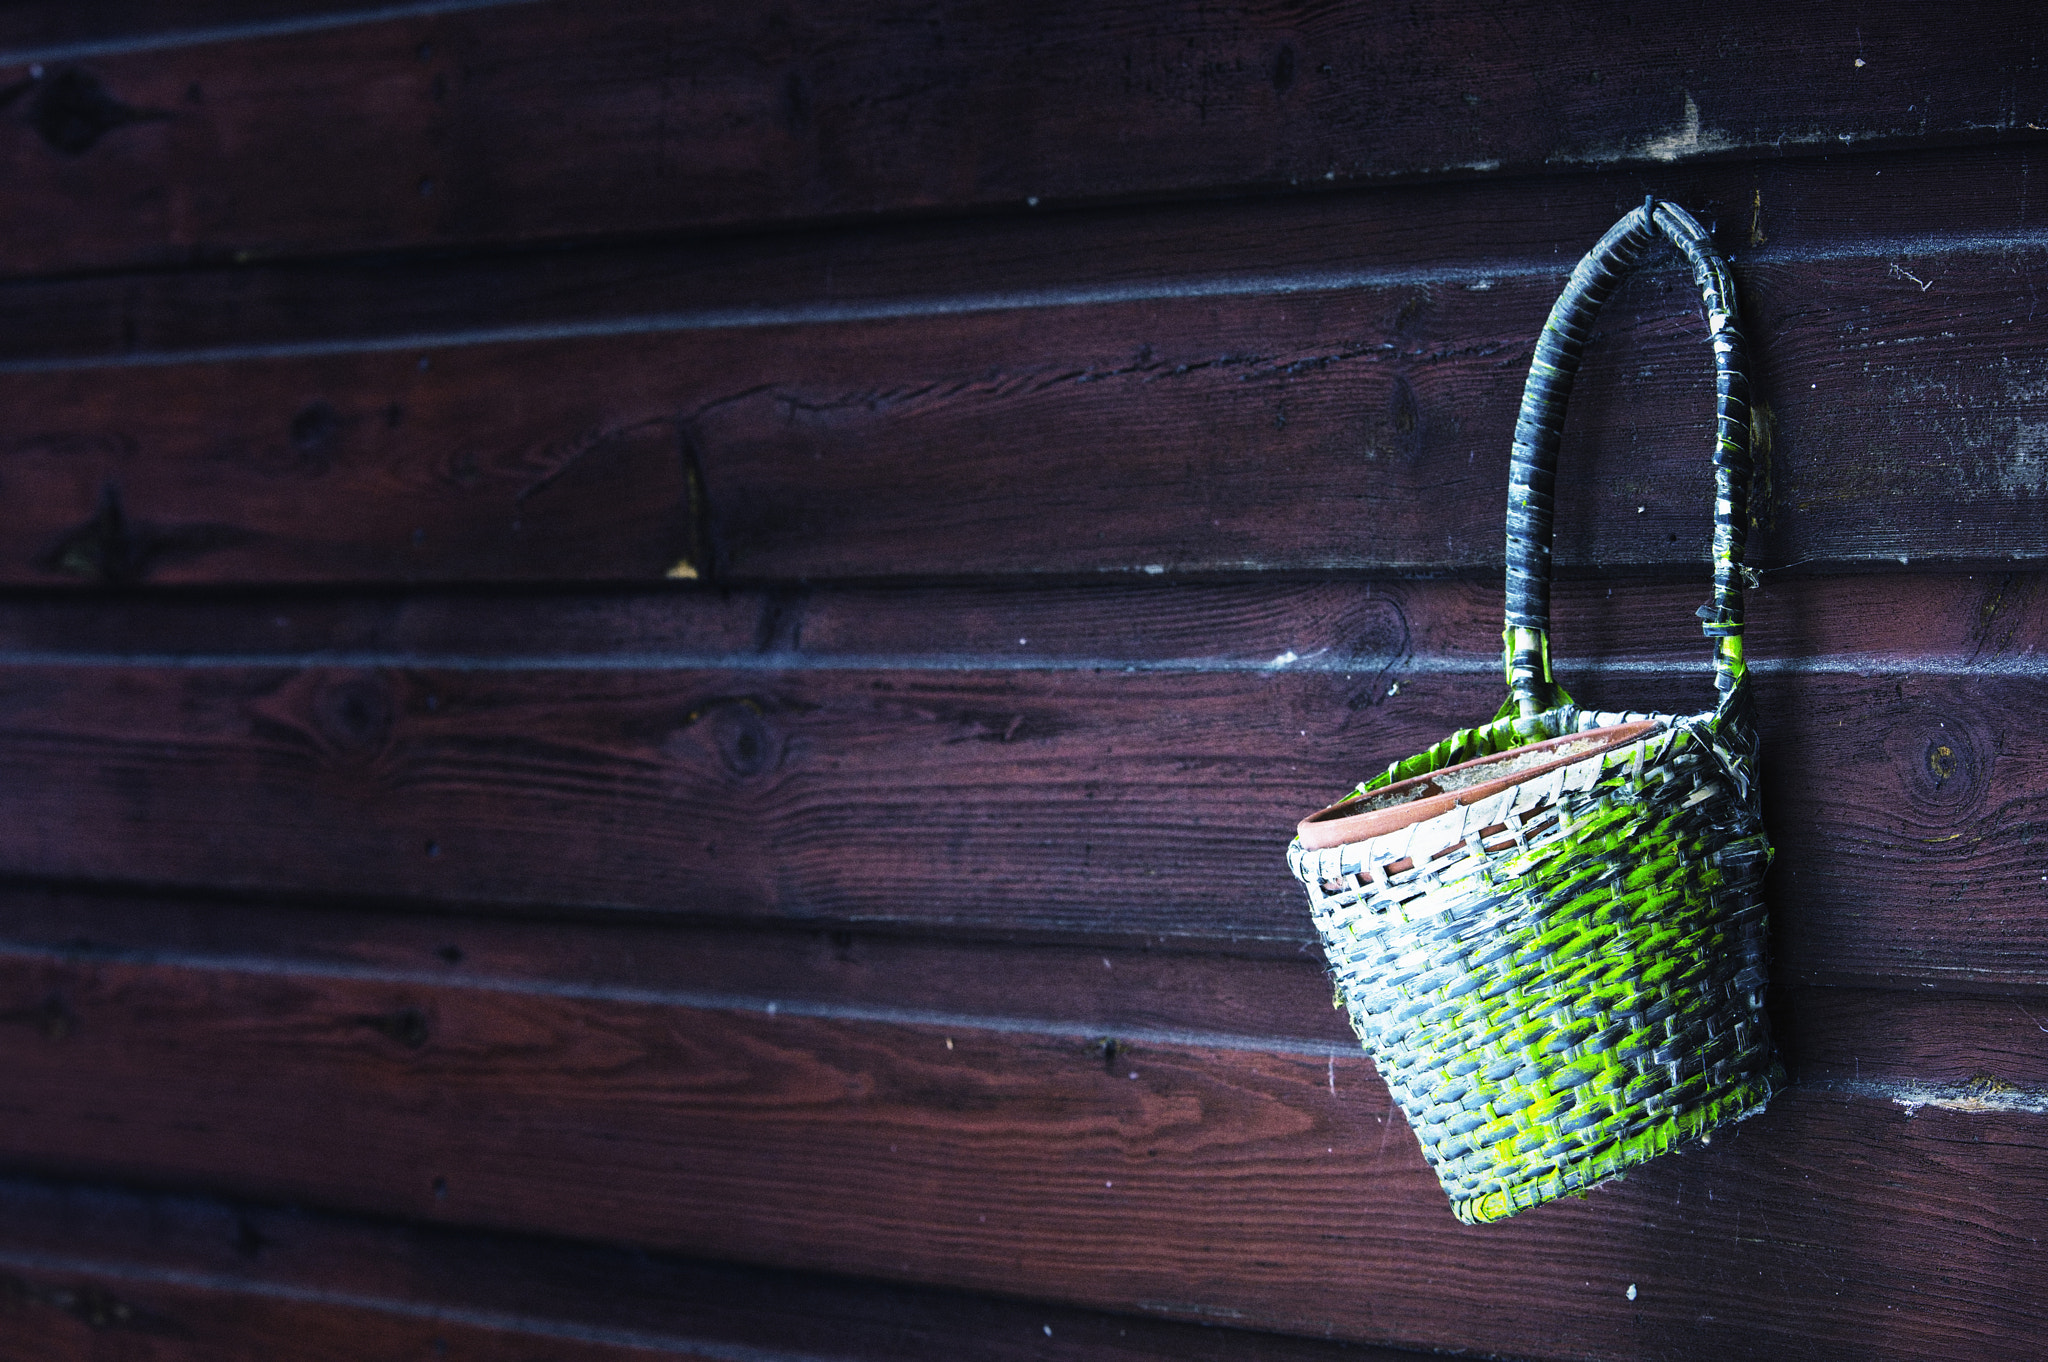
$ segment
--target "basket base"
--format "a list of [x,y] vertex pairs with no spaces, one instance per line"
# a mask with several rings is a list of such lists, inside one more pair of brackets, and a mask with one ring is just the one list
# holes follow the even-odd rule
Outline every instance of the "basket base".
[[1626,1170],[1663,1154],[1688,1141],[1705,1140],[1715,1130],[1761,1113],[1770,1098],[1789,1083],[1781,1064],[1774,1062],[1768,1074],[1745,1081],[1700,1107],[1668,1117],[1581,1160],[1558,1166],[1538,1177],[1474,1197],[1452,1200],[1455,1218],[1466,1224],[1485,1224],[1506,1219],[1524,1210],[1570,1195],[1580,1195],[1623,1175]]

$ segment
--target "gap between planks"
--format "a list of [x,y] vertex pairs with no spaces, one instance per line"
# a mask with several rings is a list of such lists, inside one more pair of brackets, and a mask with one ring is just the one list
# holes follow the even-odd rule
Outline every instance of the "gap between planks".
[[[156,1331],[154,1357],[269,1359],[273,1342],[344,1336],[365,1354],[409,1356],[422,1346],[480,1360],[529,1358],[532,1338],[570,1345],[578,1362],[651,1354],[735,1362],[892,1362],[1099,1357],[1127,1362],[1396,1362],[1408,1353],[910,1286],[703,1262],[607,1247],[109,1187],[0,1179],[0,1291],[46,1308],[40,1319],[22,1317],[44,1349],[13,1352],[0,1340],[0,1357],[32,1362],[103,1356],[107,1324],[176,1322],[176,1341]],[[252,1301],[285,1307],[269,1320],[250,1321],[244,1312]],[[407,1337],[407,1321],[432,1328]],[[400,1328],[365,1337],[379,1323]]]
[[[830,326],[869,322],[1155,302],[1454,286],[1483,291],[1504,280],[1561,279],[1569,273],[1569,260],[1527,258],[1425,268],[1311,270],[1146,282],[920,295],[857,301],[812,300],[770,305],[735,306],[549,322],[534,322],[308,340],[136,350],[117,353],[0,359],[0,375],[279,361],[399,352],[432,352],[484,346],[798,326]],[[1904,237],[1865,236],[1787,249],[1733,253],[1730,261],[1744,267],[1854,261],[1875,262],[2048,251],[2039,233],[1922,233]],[[1683,273],[1680,263],[1659,260],[1641,274]],[[538,0],[489,0],[493,3],[534,3]]]
[[51,65],[100,58],[176,50],[209,45],[297,36],[367,25],[536,3],[540,0],[413,0],[409,3],[384,4],[319,13],[114,36],[0,50],[0,67]]

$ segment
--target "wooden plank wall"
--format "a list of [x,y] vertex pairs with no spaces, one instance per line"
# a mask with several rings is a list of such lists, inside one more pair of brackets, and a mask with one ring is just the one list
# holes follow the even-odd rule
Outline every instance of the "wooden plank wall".
[[[2033,1358],[2048,1347],[2048,465],[2047,41],[2029,6],[1552,6],[1460,0],[1429,7],[783,0],[773,5],[192,0],[0,10],[0,983],[0,1358],[1373,1358],[1429,1349],[1514,1358]],[[1750,607],[1774,840],[1772,1010],[1796,1084],[1759,1119],[1590,1195],[1484,1229],[1459,1228],[1337,1012],[1281,854],[1290,824],[1367,773],[1494,709],[1506,451],[1532,341],[1570,263],[1646,192],[1686,204],[1734,259],[1756,354],[1759,444]],[[1611,303],[1573,410],[1561,476],[1559,670],[1583,701],[1611,707],[1705,703],[1708,364],[1686,276],[1664,261]]]

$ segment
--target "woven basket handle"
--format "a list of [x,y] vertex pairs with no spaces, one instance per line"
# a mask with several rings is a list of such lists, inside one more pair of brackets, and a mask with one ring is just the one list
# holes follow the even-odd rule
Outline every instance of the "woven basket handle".
[[1535,350],[1514,437],[1507,515],[1506,652],[1509,690],[1523,716],[1537,713],[1554,703],[1548,644],[1555,469],[1566,402],[1599,308],[1661,237],[1686,256],[1703,299],[1716,370],[1714,583],[1712,600],[1699,612],[1706,635],[1716,639],[1716,689],[1724,707],[1744,677],[1742,559],[1748,521],[1746,501],[1751,472],[1748,390],[1732,275],[1698,222],[1678,206],[1651,198],[1619,220],[1578,264],[1550,314]]

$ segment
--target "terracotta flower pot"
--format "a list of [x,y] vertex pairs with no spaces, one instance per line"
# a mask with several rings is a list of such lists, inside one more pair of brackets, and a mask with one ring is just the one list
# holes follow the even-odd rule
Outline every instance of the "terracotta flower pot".
[[1304,849],[1319,850],[1375,838],[1444,813],[1461,804],[1474,804],[1519,783],[1628,744],[1659,726],[1652,721],[1638,721],[1540,741],[1415,777],[1367,794],[1353,794],[1301,820],[1297,835]]

